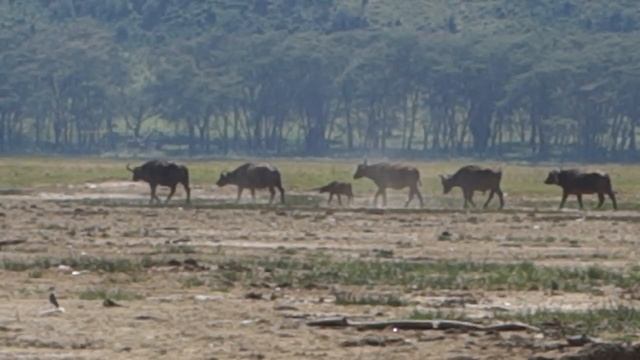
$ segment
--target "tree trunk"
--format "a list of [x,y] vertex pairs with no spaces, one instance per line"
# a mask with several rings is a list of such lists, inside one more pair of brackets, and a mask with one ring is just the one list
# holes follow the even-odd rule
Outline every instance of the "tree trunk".
[[636,140],[636,126],[637,120],[633,119],[631,122],[629,133],[629,149],[631,153],[635,156],[637,151]]
[[[222,138],[223,136],[222,143],[222,149],[224,154],[227,154],[229,151],[229,133],[228,135],[229,119],[228,115],[225,111],[222,116],[223,116],[223,121]],[[238,126],[235,123],[234,126]]]
[[5,141],[6,133],[6,125],[5,127],[6,121],[6,112],[2,112],[1,114],[0,112],[0,152],[5,152],[6,148],[6,139]]
[[195,126],[192,120],[188,119],[187,121],[188,133],[188,150],[189,156],[194,156],[196,151],[195,127]]
[[485,153],[488,147],[491,130],[491,125],[494,103],[485,99],[477,101],[473,101],[470,109],[468,115],[469,129],[473,139],[473,148],[475,153],[479,155]]
[[415,134],[415,127],[417,119],[417,114],[419,103],[419,93],[420,92],[416,91],[413,97],[411,107],[411,119],[409,127],[409,132],[406,147],[407,150],[411,151]]
[[345,103],[345,116],[346,116],[345,120],[346,124],[347,140],[347,146],[348,150],[353,150],[354,148],[354,135],[353,137],[354,131],[352,121],[352,113],[351,104],[349,103]]

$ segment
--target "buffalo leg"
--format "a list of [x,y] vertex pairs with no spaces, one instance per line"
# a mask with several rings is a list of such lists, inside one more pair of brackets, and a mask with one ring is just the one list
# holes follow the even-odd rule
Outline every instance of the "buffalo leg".
[[330,193],[328,201],[328,205],[330,205],[333,199],[333,195],[335,194],[331,193]]
[[280,192],[281,202],[283,205],[285,202],[285,191],[281,184],[279,184],[276,186],[279,192]]
[[176,185],[174,185],[170,187],[170,192],[165,201],[165,204],[167,204],[170,200],[174,194],[176,190]]
[[468,208],[468,199],[469,195],[467,191],[465,190],[463,190],[463,200],[464,198],[463,208],[466,209]]
[[189,204],[190,204],[190,186],[188,184],[184,183],[183,182],[183,186],[186,193],[186,203]]
[[383,189],[382,192],[383,202],[383,206],[386,207],[387,205],[387,196],[386,189]]
[[373,206],[376,207],[377,207],[378,201],[378,197],[382,194],[383,190],[380,187],[374,196],[373,202],[374,202]]
[[154,200],[158,202],[160,202],[160,200],[157,196],[156,194],[157,184],[150,184],[150,192],[151,192],[150,204],[153,204]]
[[569,194],[567,192],[563,192],[561,202],[559,208],[560,209],[562,209],[564,206]]
[[269,187],[270,196],[269,205],[271,205],[272,204],[275,197],[275,195],[276,193],[274,188],[273,187]]
[[582,198],[582,194],[576,194],[577,199],[579,204],[580,209],[583,209],[584,208]]
[[250,188],[251,195],[253,203],[257,202],[256,201],[255,192],[255,188]]
[[608,195],[612,201],[613,206],[614,210],[617,210],[617,203],[615,195],[616,194],[612,191],[610,191],[609,190]]
[[423,208],[424,206],[424,201],[422,196],[417,186],[414,186],[413,191],[415,195],[418,199],[420,203],[420,207]]
[[597,208],[600,209],[602,207],[605,200],[605,197],[603,193],[598,193],[598,203]]
[[153,204],[154,200],[155,192],[155,186],[151,184],[150,185],[150,197],[149,204]]
[[339,206],[342,206],[343,205],[341,199],[341,194],[337,194],[337,195]]
[[476,208],[476,204],[473,202],[473,198],[474,192],[472,189],[470,192],[469,190],[469,200],[468,200],[470,204],[471,204],[473,208]]
[[412,186],[409,191],[409,196],[407,202],[405,204],[405,208],[407,208],[413,199],[414,197],[414,190]]
[[503,209],[505,204],[503,193],[499,187],[496,191],[496,193],[498,196],[500,204],[500,209]]
[[244,189],[243,187],[238,187],[237,194],[236,203],[240,203],[239,202],[241,198],[242,193]]
[[483,204],[483,209],[486,209],[493,198],[495,193],[495,191],[493,190],[491,190],[487,199],[484,205]]

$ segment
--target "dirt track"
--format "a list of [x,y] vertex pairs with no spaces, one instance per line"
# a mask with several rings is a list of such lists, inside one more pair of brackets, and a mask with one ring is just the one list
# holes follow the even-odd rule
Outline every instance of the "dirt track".
[[[38,272],[1,270],[3,282],[0,288],[0,358],[134,358],[301,359],[314,358],[447,359],[465,355],[475,359],[524,359],[543,350],[538,344],[554,340],[539,334],[504,333],[378,332],[309,328],[304,323],[306,319],[337,314],[373,318],[406,318],[416,309],[460,309],[484,322],[496,311],[519,311],[540,308],[583,309],[623,302],[618,288],[604,288],[596,293],[549,293],[541,290],[507,291],[415,290],[373,284],[359,287],[335,285],[304,288],[240,281],[229,284],[218,266],[223,260],[288,256],[302,259],[320,253],[332,259],[383,259],[420,262],[451,260],[482,262],[514,262],[529,261],[539,265],[580,267],[592,264],[620,269],[636,264],[640,214],[635,212],[615,212],[539,211],[518,206],[502,212],[467,212],[456,210],[373,210],[362,207],[365,200],[348,210],[302,205],[294,207],[234,206],[227,203],[234,195],[232,188],[214,196],[206,189],[195,189],[194,198],[200,199],[191,207],[183,207],[179,195],[170,207],[146,207],[145,187],[128,183],[107,183],[0,197],[1,240],[25,240],[21,244],[0,247],[1,259],[15,262],[46,258],[63,259],[87,257],[140,260],[143,256],[153,257],[156,263],[138,274],[100,271],[79,272],[56,264]],[[343,290],[373,293],[399,293],[409,304],[396,307],[377,305],[336,305],[334,294]],[[88,290],[120,291],[133,295],[118,301],[127,307],[103,308],[101,299],[83,300]],[[340,346],[346,340],[360,339],[369,335],[399,340],[388,346]],[[39,313],[50,308],[47,299],[49,286],[54,286],[66,313],[43,317]],[[188,258],[195,259],[207,269],[170,265]],[[624,300],[625,304],[637,305],[634,300]]]

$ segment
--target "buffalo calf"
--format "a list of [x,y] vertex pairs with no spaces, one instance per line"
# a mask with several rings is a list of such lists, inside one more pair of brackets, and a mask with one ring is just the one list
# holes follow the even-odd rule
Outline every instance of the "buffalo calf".
[[190,196],[189,173],[187,167],[170,162],[155,160],[151,160],[138,167],[132,168],[127,164],[126,169],[133,173],[132,181],[144,181],[149,184],[151,193],[150,203],[157,201],[159,204],[161,202],[156,193],[156,189],[158,185],[165,186],[170,188],[170,193],[165,201],[165,204],[171,199],[175,192],[177,184],[182,184],[186,193],[186,202],[190,204]]
[[569,195],[576,195],[580,208],[583,209],[582,194],[597,194],[599,202],[597,207],[601,208],[605,199],[605,193],[611,199],[614,209],[617,209],[617,204],[615,194],[613,190],[610,178],[608,174],[599,172],[584,172],[574,169],[569,170],[556,170],[550,171],[544,183],[551,185],[558,185],[563,189],[562,198],[559,208],[562,209]]
[[490,192],[483,208],[487,208],[496,193],[500,202],[500,208],[504,208],[504,202],[503,193],[500,187],[502,175],[501,171],[484,168],[472,165],[461,167],[454,175],[440,175],[444,194],[449,193],[453,187],[461,187],[464,200],[464,208],[467,208],[470,203],[474,208],[473,196],[475,191]]
[[387,202],[386,191],[387,188],[396,189],[401,189],[409,187],[409,197],[405,205],[406,208],[416,195],[420,202],[420,206],[423,207],[424,203],[418,187],[420,184],[420,174],[418,169],[414,167],[398,164],[380,163],[368,165],[366,160],[363,164],[359,164],[354,175],[354,179],[358,179],[364,177],[371,179],[377,185],[378,189],[374,197],[374,206],[376,206],[378,197],[382,195],[383,199],[383,203],[386,207]]
[[324,186],[318,188],[312,189],[321,193],[329,193],[328,205],[329,203],[330,205],[335,194],[338,198],[338,202],[341,206],[342,204],[341,196],[343,195],[347,197],[349,205],[352,203],[353,197],[352,184],[345,182],[333,181],[328,184]]
[[230,172],[225,172],[221,173],[220,177],[216,184],[220,187],[230,184],[238,186],[236,203],[238,203],[245,188],[250,189],[253,201],[255,201],[255,189],[261,189],[268,188],[271,195],[269,203],[270,205],[273,201],[276,193],[275,188],[279,190],[281,199],[281,203],[285,203],[285,192],[282,186],[280,172],[274,167],[268,164],[257,165],[252,163],[245,163],[234,170]]

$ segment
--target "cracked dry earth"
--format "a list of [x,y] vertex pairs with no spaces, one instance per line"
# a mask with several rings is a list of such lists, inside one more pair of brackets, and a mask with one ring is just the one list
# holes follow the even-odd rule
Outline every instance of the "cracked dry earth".
[[[538,212],[517,208],[501,212],[423,211],[367,211],[360,207],[331,211],[326,208],[276,208],[197,206],[184,208],[178,195],[171,207],[146,207],[145,187],[123,183],[0,197],[0,241],[16,241],[0,247],[0,256],[5,265],[0,272],[0,359],[358,359],[526,359],[534,355],[553,357],[576,351],[554,346],[560,339],[544,333],[510,332],[496,333],[437,331],[360,331],[353,329],[325,329],[308,327],[305,321],[325,316],[344,315],[362,319],[408,318],[416,309],[457,310],[490,324],[496,311],[523,311],[537,309],[586,309],[624,302],[632,307],[638,305],[614,287],[605,287],[596,292],[576,293],[497,290],[445,290],[413,289],[372,283],[364,286],[328,284],[301,287],[255,279],[235,278],[225,263],[235,260],[241,266],[243,259],[322,256],[335,260],[358,259],[424,262],[446,260],[489,262],[532,261],[535,265],[580,267],[592,264],[620,269],[637,264],[640,214],[633,212]],[[405,306],[365,305],[336,305],[335,294],[340,291],[397,294],[408,301]],[[124,259],[137,263],[147,258],[149,264],[134,271],[87,270],[59,264],[62,259],[114,261]],[[52,307],[47,300],[50,286],[54,286],[64,313],[43,314]],[[101,291],[111,295],[123,307],[104,307],[100,296],[90,296]],[[207,191],[196,190],[193,196],[206,199]],[[41,264],[18,270],[15,264]],[[234,195],[231,190],[223,194],[229,201]],[[446,230],[451,236],[441,239]]]

